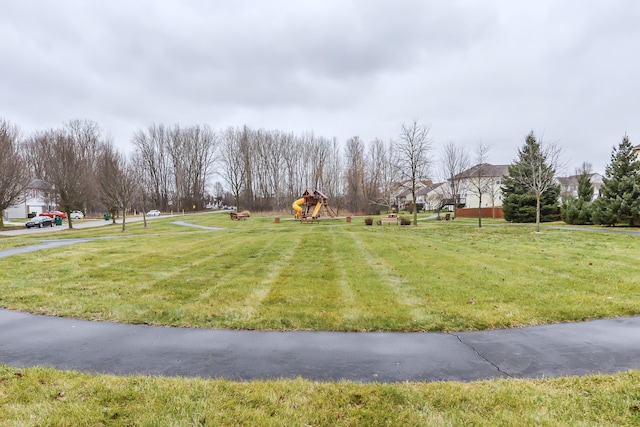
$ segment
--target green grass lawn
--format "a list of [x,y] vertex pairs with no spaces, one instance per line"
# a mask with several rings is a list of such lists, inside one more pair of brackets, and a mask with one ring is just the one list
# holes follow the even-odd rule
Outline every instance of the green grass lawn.
[[[177,219],[200,225],[226,227],[216,232],[171,224],[174,219],[156,219],[146,231],[139,222],[131,224],[123,235],[117,226],[53,233],[45,238],[117,235],[121,238],[101,240],[0,259],[0,306],[33,312],[122,322],[180,326],[282,330],[382,331],[453,331],[499,328],[640,314],[640,278],[636,264],[640,248],[639,237],[548,228],[536,235],[530,227],[476,227],[474,221],[421,222],[420,227],[366,226],[360,217],[348,225],[343,219],[310,224],[261,218],[238,222],[221,215],[188,215]],[[27,239],[0,239],[1,247],[41,240],[42,235]]]
[[[230,221],[226,215],[190,215],[169,219],[154,219],[145,230],[140,223],[131,223],[123,234],[118,225],[15,238],[0,238],[0,249],[38,243],[45,238],[117,237],[0,259],[0,306],[31,312],[149,324],[260,329],[447,331],[495,328],[640,314],[640,285],[636,265],[640,248],[640,237],[549,228],[535,234],[532,227],[504,227],[502,221],[487,221],[481,230],[473,220],[421,222],[419,227],[365,226],[362,218],[306,224],[290,221],[275,224],[272,218],[252,218],[243,222]],[[0,426],[143,425],[298,425],[302,426],[451,425],[551,425],[640,425],[640,372],[634,371],[621,374],[534,380],[497,380],[468,383],[413,383],[391,384],[321,383],[302,380],[235,382],[216,380],[91,375],[40,368],[18,369],[0,365]],[[210,231],[171,224],[175,219],[226,230]]]
[[168,378],[98,376],[40,368],[16,369],[0,365],[0,426],[74,426],[97,425],[120,426],[447,426],[628,426],[640,424],[640,372],[603,376],[592,376],[537,380],[498,380],[469,383],[411,383],[391,384],[321,383],[304,380],[256,381],[248,383],[213,380]]

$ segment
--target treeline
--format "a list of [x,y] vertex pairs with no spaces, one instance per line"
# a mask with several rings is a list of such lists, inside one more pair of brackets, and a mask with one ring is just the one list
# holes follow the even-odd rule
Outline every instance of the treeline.
[[[310,132],[298,135],[277,130],[253,129],[247,126],[231,127],[217,131],[206,125],[187,126],[155,124],[134,132],[131,139],[133,151],[128,154],[118,149],[97,123],[89,120],[72,120],[59,127],[23,135],[15,124],[0,117],[0,212],[22,198],[31,181],[38,179],[50,186],[48,203],[64,211],[81,210],[86,213],[161,210],[166,212],[200,210],[215,204],[225,204],[256,211],[286,212],[306,189],[323,191],[334,210],[358,214],[372,214],[392,208],[399,190],[411,193],[403,202],[416,207],[418,184],[430,176],[434,165],[433,144],[429,136],[429,128],[415,121],[402,124],[397,138],[386,142],[376,139],[367,143],[355,136],[342,143]],[[559,211],[559,188],[556,182],[557,162],[560,152],[557,147],[542,147],[531,131],[519,153],[520,159],[511,165],[502,187],[506,221],[538,222],[561,217],[568,223],[614,225],[620,223],[636,225],[640,222],[640,165],[634,148],[626,135],[618,147],[614,148],[599,197],[595,199],[587,170],[582,170],[578,197],[566,197]],[[444,200],[460,197],[459,176],[472,165],[485,166],[488,147],[479,145],[472,160],[467,149],[451,142],[446,145],[439,167],[445,183],[434,197]],[[481,200],[491,189],[485,176],[467,177],[479,185],[466,188]]]
[[334,210],[344,209],[354,213],[371,213],[391,204],[391,187],[397,180],[412,176],[416,179],[424,178],[431,160],[429,149],[417,154],[423,158],[418,171],[414,165],[406,164],[407,175],[402,173],[403,160],[392,155],[398,143],[411,144],[417,130],[421,131],[422,141],[429,148],[428,129],[414,122],[401,129],[415,132],[385,143],[377,139],[367,144],[358,137],[351,138],[344,143],[309,132],[298,135],[277,130],[253,129],[247,126],[231,127],[217,132],[207,125],[188,126],[155,124],[135,131],[130,140],[133,150],[128,154],[116,148],[112,140],[97,123],[89,120],[72,120],[59,127],[23,135],[16,125],[0,118],[0,127],[3,131],[4,174],[12,176],[16,183],[9,188],[3,188],[0,208],[5,209],[33,178],[52,184],[51,203],[63,210],[77,209],[90,212],[158,209],[164,211],[200,210],[216,202],[257,211],[284,211],[307,189],[316,189],[327,195]]
[[569,224],[597,224],[609,226],[624,224],[635,226],[640,225],[640,162],[637,157],[637,153],[628,136],[624,135],[618,146],[613,148],[610,163],[606,166],[605,173],[599,196],[594,200],[593,196],[594,192],[593,186],[589,178],[591,168],[583,166],[578,172],[578,197],[568,197],[563,200],[562,207],[562,220]]
[[624,135],[618,146],[612,149],[611,160],[607,167],[597,195],[591,179],[591,165],[586,162],[576,171],[577,183],[577,195],[567,194],[560,197],[561,188],[556,179],[556,172],[559,162],[559,147],[552,145],[542,146],[532,131],[526,136],[524,146],[518,150],[519,157],[509,168],[509,174],[504,178],[502,188],[504,219],[511,222],[537,222],[539,232],[539,223],[561,219],[568,224],[588,225],[593,224],[612,226],[624,224],[636,227],[640,222],[640,164],[637,153],[628,136]]
[[145,129],[137,131],[132,138],[137,163],[141,165],[147,184],[149,204],[163,211],[200,208],[213,201],[222,199],[226,204],[256,211],[280,211],[287,208],[307,189],[322,191],[329,199],[334,209],[345,209],[355,213],[371,212],[386,204],[384,179],[392,179],[383,173],[390,168],[390,142],[386,144],[376,140],[367,145],[357,137],[350,138],[344,146],[334,138],[328,138],[309,132],[298,135],[277,130],[253,129],[247,126],[230,127],[216,133],[206,126],[196,126],[185,128],[152,125]]

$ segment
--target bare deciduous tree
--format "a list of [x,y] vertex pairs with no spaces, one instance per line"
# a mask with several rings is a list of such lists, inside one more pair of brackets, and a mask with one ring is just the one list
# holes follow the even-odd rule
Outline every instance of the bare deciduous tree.
[[348,207],[354,213],[361,213],[364,203],[364,185],[365,173],[364,150],[364,145],[358,135],[347,140],[345,148],[345,163],[346,194]]
[[[397,165],[399,174],[407,184],[411,192],[412,198],[412,204],[415,208],[417,199],[416,195],[418,182],[426,178],[432,161],[432,141],[429,137],[430,130],[427,126],[420,124],[416,119],[409,123],[403,123],[399,137],[394,144],[394,149],[397,155]],[[414,208],[414,214],[413,225],[417,227],[417,209]]]
[[99,184],[97,178],[97,165],[98,159],[104,144],[101,128],[98,123],[85,119],[74,119],[64,124],[64,129],[72,138],[77,149],[77,153],[81,160],[86,166],[84,173],[83,181],[85,188],[85,198],[78,207],[78,209],[95,211],[100,207],[95,203],[99,198]]
[[369,196],[369,202],[376,205],[385,207],[387,212],[391,212],[395,201],[393,195],[394,186],[397,182],[397,170],[394,166],[392,144],[391,140],[387,145],[381,139],[376,139],[371,142],[367,153],[366,170],[367,193]]
[[[461,194],[461,180],[455,177],[469,169],[470,165],[469,154],[463,147],[458,147],[454,142],[450,141],[444,147],[443,157],[441,163],[441,175],[442,179],[445,184],[439,193],[444,196],[441,201],[451,200],[457,208],[460,202]],[[442,203],[441,203],[437,212],[439,218]]]
[[323,191],[329,199],[331,204],[335,210],[336,214],[339,214],[339,209],[343,206],[344,188],[343,171],[341,150],[341,146],[335,137],[330,143],[325,172],[325,176],[323,184]]
[[111,144],[106,144],[101,151],[101,155],[98,159],[98,173],[101,197],[105,205],[108,206],[113,218],[118,210],[122,213],[122,233],[126,228],[126,213],[135,203],[140,193],[140,177],[133,161],[129,161],[124,154],[115,150]]
[[134,172],[132,173],[138,178],[138,188],[137,197],[135,201],[134,206],[142,211],[143,219],[143,227],[147,229],[147,220],[146,216],[148,199],[153,187],[150,176],[145,173],[145,163],[139,152],[135,152],[131,155],[130,162]]
[[73,228],[72,221],[70,214],[72,210],[81,209],[86,201],[90,198],[91,188],[85,181],[92,172],[86,157],[82,155],[79,144],[70,132],[65,129],[56,129],[39,134],[28,142],[32,147],[29,153],[36,153],[39,159],[35,162],[41,170],[37,171],[42,175],[38,177],[52,184],[56,197],[56,203],[61,211],[67,213],[69,229]]
[[19,136],[19,129],[8,121],[4,119],[0,119],[0,228],[4,226],[2,214],[3,211],[17,202],[19,198],[25,196],[25,191],[30,181],[27,165],[24,154],[21,150],[21,144]]
[[246,129],[242,130],[233,128],[229,128],[222,134],[220,159],[223,171],[222,178],[227,182],[234,197],[236,208],[239,208],[240,200],[240,195],[246,185],[245,177],[247,173],[246,169],[247,165],[244,158],[242,144],[248,144],[248,139],[246,136]]
[[172,169],[167,147],[169,143],[169,131],[162,125],[150,125],[146,131],[140,130],[136,131],[133,136],[132,141],[144,166],[144,174],[149,177],[151,186],[150,197],[150,202],[153,207],[164,211],[168,211],[172,190],[171,183]]
[[171,160],[175,191],[173,205],[177,209],[188,209],[202,207],[204,203],[207,181],[211,174],[217,142],[217,136],[207,125],[182,128],[177,125],[169,132],[168,144],[166,148]]
[[475,153],[475,160],[476,164],[472,170],[468,177],[469,188],[468,190],[478,198],[478,227],[482,228],[482,196],[488,193],[493,181],[493,177],[489,176],[488,171],[487,157],[489,149],[489,147],[481,143],[477,147]]

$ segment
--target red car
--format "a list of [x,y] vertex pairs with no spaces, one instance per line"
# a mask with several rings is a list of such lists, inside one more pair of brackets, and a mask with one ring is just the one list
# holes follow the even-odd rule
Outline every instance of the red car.
[[67,215],[63,212],[56,210],[55,210],[51,212],[43,212],[38,215],[41,216],[47,216],[51,218],[60,217],[64,219],[68,218],[67,217]]

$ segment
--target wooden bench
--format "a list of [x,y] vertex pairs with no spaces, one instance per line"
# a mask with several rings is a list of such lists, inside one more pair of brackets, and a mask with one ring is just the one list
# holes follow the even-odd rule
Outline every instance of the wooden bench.
[[379,225],[386,224],[384,223],[391,224],[397,224],[398,222],[398,218],[396,217],[385,217],[387,218],[382,218],[378,221]]

